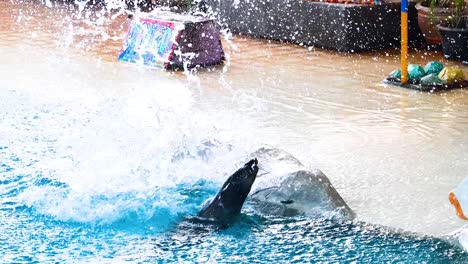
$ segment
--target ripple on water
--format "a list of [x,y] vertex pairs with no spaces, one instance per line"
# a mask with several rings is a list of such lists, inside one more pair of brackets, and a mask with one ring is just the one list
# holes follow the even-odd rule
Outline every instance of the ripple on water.
[[[255,225],[244,225],[240,223],[227,230],[199,230],[191,233],[183,232],[152,239],[154,246],[153,250],[158,254],[152,259],[159,259],[176,261],[194,261],[207,260],[223,262],[229,261],[248,262],[291,261],[299,263],[305,262],[350,262],[354,261],[375,262],[382,262],[398,260],[404,262],[423,260],[429,263],[433,261],[463,261],[467,256],[444,242],[440,240],[412,235],[398,234],[380,227],[357,224],[341,224],[328,221],[322,221],[273,219],[264,221]],[[167,250],[172,247],[179,250]]]
[[[246,39],[238,41],[243,53],[232,54],[233,62],[231,68],[223,68],[223,77],[233,93],[209,101],[208,93],[199,87],[201,105],[211,110],[204,112],[193,108],[193,95],[174,78],[166,78],[165,74],[122,67],[80,58],[98,54],[99,60],[112,61],[120,48],[125,17],[105,21],[105,26],[83,21],[82,17],[50,9],[4,2],[7,7],[0,9],[5,21],[0,25],[2,56],[10,62],[1,67],[0,134],[0,220],[0,254],[5,262],[110,262],[114,261],[155,262],[204,262],[208,260],[223,262],[394,262],[466,262],[466,254],[439,239],[404,234],[358,223],[334,223],[326,220],[294,219],[264,219],[247,208],[239,223],[226,230],[184,224],[184,217],[195,214],[203,200],[214,194],[222,181],[257,144],[252,138],[260,137],[288,148],[297,145],[314,153],[343,188],[348,201],[367,204],[356,208],[364,212],[376,211],[371,219],[377,218],[380,211],[386,219],[402,207],[417,213],[399,214],[398,219],[419,219],[417,207],[426,204],[436,205],[436,196],[418,195],[427,182],[439,182],[426,171],[435,172],[434,152],[445,159],[436,163],[442,168],[451,168],[454,155],[467,152],[455,145],[464,144],[467,124],[465,92],[456,92],[441,96],[428,95],[400,90],[383,90],[374,87],[379,74],[365,73],[367,81],[358,80],[345,72],[355,71],[353,63],[335,67],[329,62],[343,63],[339,56],[325,52],[311,52],[291,46]],[[208,88],[221,89],[215,73],[199,77]],[[64,54],[78,52],[77,56],[43,54],[57,47],[66,47]],[[437,138],[446,134],[451,135],[450,149],[446,150]],[[321,78],[331,70],[345,77]],[[386,201],[376,194],[392,197]],[[206,147],[206,141],[215,142],[213,146]],[[425,161],[415,167],[414,160]],[[70,46],[88,49],[87,53]],[[296,74],[305,68],[307,75]],[[320,56],[332,59],[319,61]],[[10,93],[5,87],[18,90]],[[400,188],[412,189],[401,193]]]

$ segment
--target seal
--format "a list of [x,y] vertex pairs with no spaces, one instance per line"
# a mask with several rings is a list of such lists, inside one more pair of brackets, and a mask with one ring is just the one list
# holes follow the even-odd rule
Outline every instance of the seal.
[[246,199],[257,176],[258,170],[258,163],[257,159],[252,159],[241,168],[239,169],[230,176],[223,185],[215,197],[207,200],[198,215],[198,217],[205,218],[221,222],[225,222],[230,220],[239,215],[242,207]]
[[265,215],[270,215],[286,217],[301,215],[305,215],[314,217],[319,216],[329,217],[334,219],[351,220],[355,218],[355,214],[349,207],[333,186],[327,176],[319,170],[310,171],[300,170],[286,175],[278,186],[273,186],[255,191],[250,197],[256,210]]

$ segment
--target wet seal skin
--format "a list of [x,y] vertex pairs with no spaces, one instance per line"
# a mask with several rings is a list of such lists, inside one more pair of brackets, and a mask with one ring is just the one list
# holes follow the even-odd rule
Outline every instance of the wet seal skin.
[[241,209],[249,193],[258,173],[258,163],[257,159],[252,159],[228,178],[215,197],[206,201],[198,215],[198,217],[212,220],[220,222],[226,222],[230,221],[240,214]]
[[278,186],[273,186],[258,190],[249,196],[256,211],[264,215],[287,217],[292,217],[302,215],[306,215],[312,217],[326,217],[339,220],[354,220],[355,214],[336,190],[331,183],[327,176],[319,170],[310,171],[304,170],[301,170],[287,174]]

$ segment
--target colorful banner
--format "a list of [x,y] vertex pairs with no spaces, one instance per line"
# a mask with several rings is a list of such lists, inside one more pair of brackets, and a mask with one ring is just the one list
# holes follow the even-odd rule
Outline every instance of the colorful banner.
[[151,67],[161,68],[165,68],[169,62],[173,54],[176,47],[176,40],[179,35],[180,31],[175,23],[171,22],[147,18],[133,19],[123,47],[119,55],[118,59],[122,61],[128,62]]

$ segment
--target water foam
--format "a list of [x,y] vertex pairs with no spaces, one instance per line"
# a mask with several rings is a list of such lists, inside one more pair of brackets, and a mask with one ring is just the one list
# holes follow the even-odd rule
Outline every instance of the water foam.
[[[91,59],[79,59],[75,57],[62,57],[51,54],[44,68],[25,65],[23,69],[12,67],[9,74],[0,85],[9,88],[0,90],[1,96],[0,109],[3,114],[0,126],[0,146],[9,146],[9,152],[1,158],[6,159],[13,155],[20,157],[21,161],[13,164],[15,173],[26,173],[33,183],[47,179],[58,184],[28,184],[16,198],[17,203],[33,208],[35,212],[61,220],[91,223],[113,223],[133,214],[139,222],[151,219],[160,212],[169,212],[187,214],[194,211],[198,203],[180,207],[185,199],[172,189],[182,184],[188,186],[202,179],[221,183],[239,164],[244,163],[252,139],[249,134],[242,131],[253,123],[240,114],[226,113],[225,109],[208,113],[197,108],[190,88],[162,72],[146,71],[120,65],[103,65]],[[233,122],[243,127],[238,135],[232,133]],[[15,63],[21,63],[24,58],[8,58]],[[20,78],[25,70],[33,78]],[[33,61],[42,59],[30,54]],[[87,66],[77,67],[77,62]],[[119,83],[118,89],[112,83]]]

